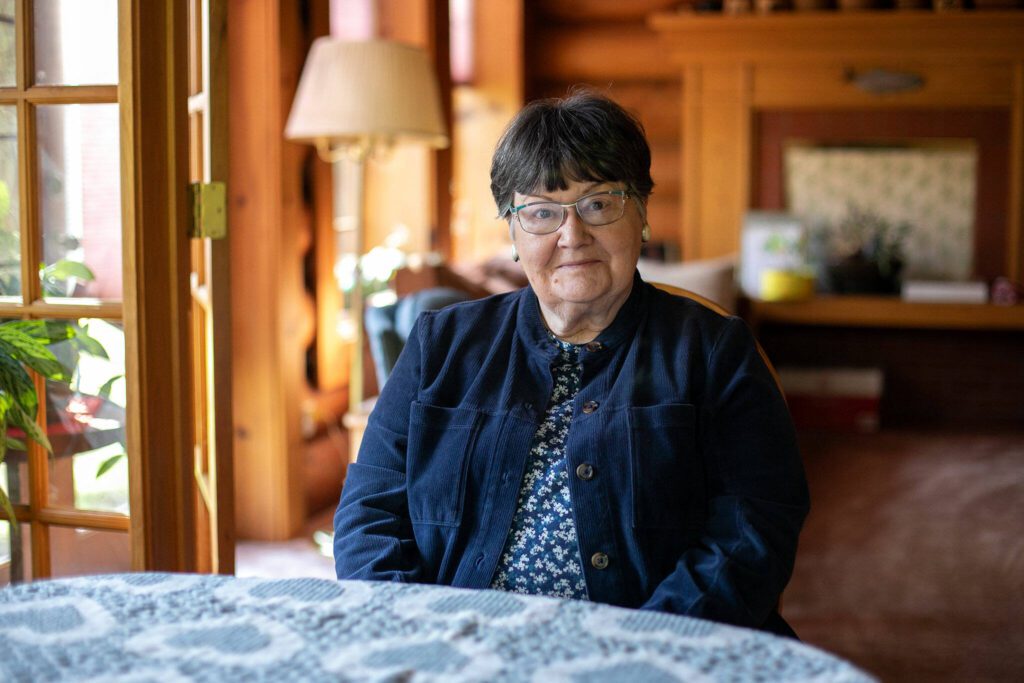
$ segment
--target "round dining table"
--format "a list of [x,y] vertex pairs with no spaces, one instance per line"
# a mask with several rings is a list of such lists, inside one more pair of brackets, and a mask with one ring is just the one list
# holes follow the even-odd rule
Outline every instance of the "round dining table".
[[837,657],[791,639],[687,617],[572,600],[436,586],[308,578],[268,579],[174,573],[128,573],[33,581],[0,589],[0,681],[82,681],[111,682],[238,681],[537,682],[666,683],[700,681],[872,681],[870,676]]

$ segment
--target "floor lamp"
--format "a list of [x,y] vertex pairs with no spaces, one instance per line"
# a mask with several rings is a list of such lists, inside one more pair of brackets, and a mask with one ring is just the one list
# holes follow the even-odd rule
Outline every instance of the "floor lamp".
[[[437,79],[429,56],[419,48],[383,40],[345,41],[324,37],[314,42],[307,57],[285,129],[286,138],[315,145],[319,156],[332,165],[336,189],[341,175],[337,163],[351,159],[356,170],[356,206],[353,230],[355,263],[352,302],[355,344],[349,379],[349,411],[358,410],[363,398],[363,298],[360,260],[363,255],[366,162],[374,153],[397,144],[414,143],[440,148],[448,145]],[[335,191],[336,208],[340,197]]]

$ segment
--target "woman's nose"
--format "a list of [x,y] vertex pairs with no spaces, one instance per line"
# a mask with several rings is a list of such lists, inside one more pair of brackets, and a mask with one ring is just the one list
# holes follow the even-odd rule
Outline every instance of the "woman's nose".
[[590,239],[589,226],[582,221],[575,206],[567,207],[565,220],[559,229],[559,238],[558,242],[560,246],[575,246],[579,244],[585,243]]

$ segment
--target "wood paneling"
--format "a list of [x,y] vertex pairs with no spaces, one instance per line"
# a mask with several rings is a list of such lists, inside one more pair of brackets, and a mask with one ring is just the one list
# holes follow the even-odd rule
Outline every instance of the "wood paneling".
[[[799,69],[799,78],[794,78],[791,65],[761,64],[754,67],[752,105],[762,109],[797,106],[809,109],[838,108],[947,107],[969,106],[976,107],[1007,107],[1011,102],[1012,65],[1008,63],[988,65],[964,64],[951,61],[930,63],[886,59],[867,62],[857,60],[802,64]],[[921,87],[902,92],[868,92],[856,86],[855,77],[872,71],[882,71],[921,78]]]
[[635,21],[642,20],[648,15],[655,12],[670,10],[679,4],[679,0],[544,0],[535,3],[538,17],[546,20],[570,23],[606,21],[606,22]]
[[1007,215],[1007,250],[1006,261],[1008,274],[1019,281],[1024,277],[1024,59],[1016,63],[1014,68],[1013,95],[1009,141],[1010,145],[1009,193]]
[[452,260],[456,262],[477,262],[499,254],[507,255],[510,249],[506,224],[496,218],[498,212],[491,195],[489,173],[493,151],[506,125],[523,104],[525,83],[524,46],[524,22],[522,0],[505,0],[501,2],[476,2],[473,15],[474,49],[472,83],[456,87],[454,94],[452,217],[451,228]]
[[684,164],[682,184],[684,202],[700,197],[691,211],[684,214],[683,259],[717,257],[738,251],[738,229],[747,203],[736,199],[748,195],[750,182],[751,130],[749,118],[751,81],[749,65],[733,64],[702,67],[699,77],[687,78],[684,93],[685,124],[682,145],[683,153],[691,156],[693,164]]
[[1024,27],[1024,12],[978,12],[970,13],[901,11],[897,12],[786,13],[732,16],[673,13],[653,14],[648,21],[649,25],[670,40],[662,45],[678,64],[725,62],[788,63],[813,64],[822,60],[882,60],[886,63],[900,62],[919,63],[922,58],[949,63],[952,54],[962,61],[997,61],[1018,58],[1023,48],[1021,38]]
[[780,303],[757,301],[751,301],[749,318],[752,325],[778,323],[823,326],[871,327],[1024,331],[1024,307],[1016,306],[1010,307],[991,304],[956,304],[905,302],[896,297],[842,295],[838,296],[820,296],[809,300]]
[[527,36],[527,56],[529,67],[529,78],[554,81],[577,80],[598,83],[611,83],[621,80],[652,80],[670,78],[678,72],[678,68],[666,56],[664,49],[650,29],[641,22],[627,22],[611,24],[552,25],[534,21]]
[[[953,109],[1001,107],[1011,115],[1010,146],[1003,159],[1009,164],[1008,184],[1003,188],[1003,199],[990,204],[1007,206],[1004,237],[998,245],[989,241],[990,230],[979,229],[978,265],[986,273],[1002,273],[1021,278],[1022,184],[1024,169],[1024,87],[1019,83],[1024,62],[1024,12],[958,14],[895,12],[891,13],[790,14],[753,17],[704,17],[663,14],[651,17],[649,24],[662,33],[664,47],[678,64],[683,86],[683,142],[684,254],[690,257],[712,257],[737,249],[743,211],[754,204],[749,189],[751,131],[757,111],[776,109],[858,109],[880,111],[879,117],[888,119],[891,112],[912,107],[928,111],[920,119],[940,119]],[[881,68],[920,72],[925,79],[919,91],[870,95],[850,86],[847,71]],[[836,129],[834,135],[853,134],[856,129]]]
[[227,22],[231,33],[229,63],[230,113],[229,230],[232,234],[232,270],[236,275],[232,289],[235,487],[237,531],[239,538],[284,540],[300,529],[304,518],[301,469],[300,388],[305,374],[303,340],[307,328],[302,320],[301,240],[308,239],[308,224],[301,223],[301,162],[306,150],[283,140],[283,129],[304,52],[301,45],[284,45],[289,36],[293,40],[298,8],[291,3],[230,1]]
[[[640,119],[652,147],[660,144],[666,147],[678,146],[680,135],[678,112],[681,101],[681,89],[678,76],[666,79],[650,80],[621,79],[613,81],[602,79],[590,80],[534,81],[530,87],[535,97],[565,97],[575,88],[584,86],[606,94]],[[659,159],[652,159],[652,163],[657,163]]]

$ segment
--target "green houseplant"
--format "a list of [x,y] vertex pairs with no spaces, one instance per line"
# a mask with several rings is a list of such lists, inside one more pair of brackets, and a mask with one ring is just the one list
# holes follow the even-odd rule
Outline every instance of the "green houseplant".
[[[46,379],[68,382],[71,375],[47,346],[51,344],[75,338],[77,334],[75,324],[70,321],[11,320],[0,323],[0,428],[3,438],[0,438],[0,463],[4,461],[9,447],[25,451],[26,443],[10,435],[10,428],[17,428],[28,438],[52,453],[52,448],[45,433],[35,421],[40,401],[35,384],[28,371],[30,369]],[[0,505],[10,521],[12,537],[18,533],[13,507],[7,492],[0,486]]]
[[843,219],[826,232],[826,239],[829,243],[830,256],[826,271],[828,288],[835,293],[846,294],[897,294],[900,290],[901,277],[905,259],[904,246],[912,227],[906,222],[895,223],[875,212],[851,205]]

